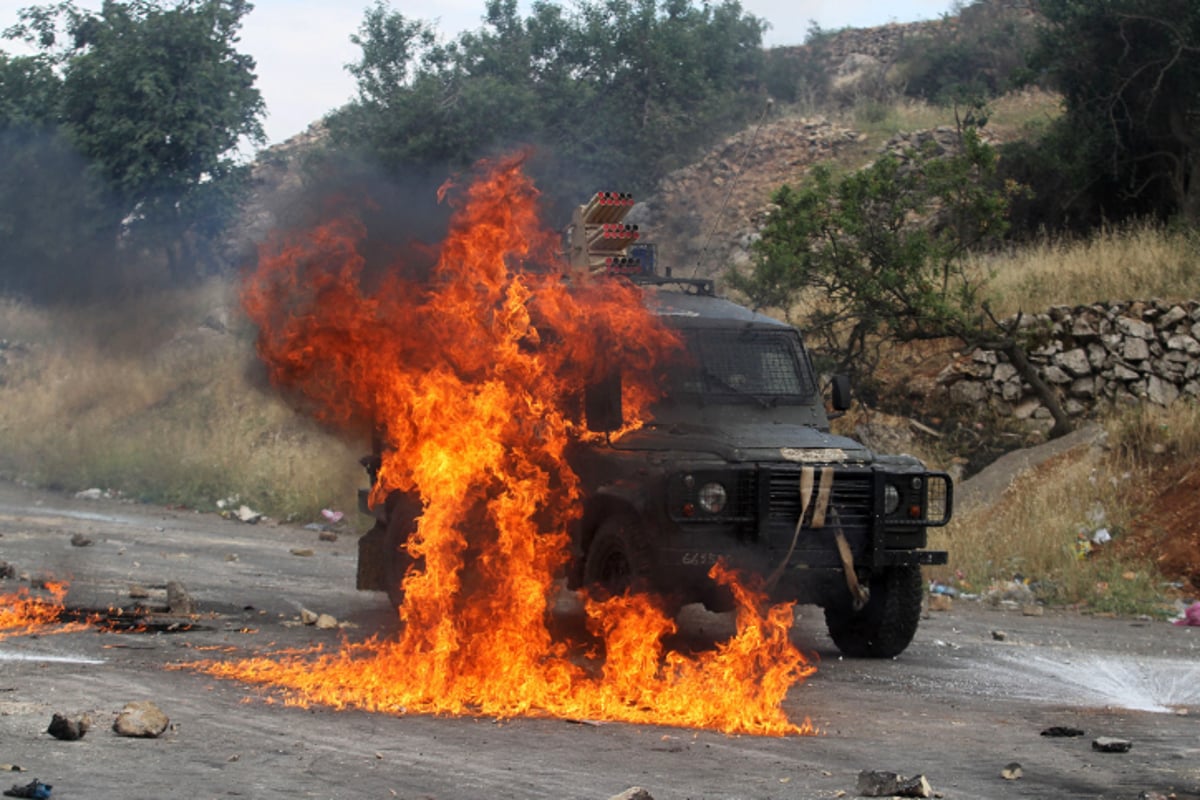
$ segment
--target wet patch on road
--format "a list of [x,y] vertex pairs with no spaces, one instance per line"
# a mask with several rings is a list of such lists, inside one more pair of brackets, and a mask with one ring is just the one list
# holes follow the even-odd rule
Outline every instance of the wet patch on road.
[[1169,658],[1104,654],[1056,655],[1024,652],[1018,655],[998,654],[989,664],[980,664],[979,669],[996,671],[996,684],[1006,686],[1006,691],[1029,700],[1048,701],[1060,700],[1070,705],[1085,707],[1102,707],[1162,713],[1173,712],[1181,708],[1200,705],[1200,665],[1191,660]]

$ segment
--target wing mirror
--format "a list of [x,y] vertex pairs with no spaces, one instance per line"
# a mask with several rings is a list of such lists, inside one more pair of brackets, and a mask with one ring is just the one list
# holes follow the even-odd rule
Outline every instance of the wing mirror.
[[840,416],[851,407],[852,401],[850,380],[848,376],[843,374],[832,376],[831,383],[831,393],[832,407],[837,417]]

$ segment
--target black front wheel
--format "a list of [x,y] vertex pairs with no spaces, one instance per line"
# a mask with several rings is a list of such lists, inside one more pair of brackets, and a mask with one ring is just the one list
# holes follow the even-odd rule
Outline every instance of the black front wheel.
[[923,594],[923,584],[919,565],[890,567],[870,581],[870,599],[864,608],[855,612],[848,603],[825,606],[825,618],[829,635],[842,653],[852,657],[891,658],[903,652],[914,638],[919,623]]
[[653,564],[646,541],[641,535],[636,521],[630,516],[621,514],[610,517],[602,522],[588,549],[584,566],[584,581],[587,585],[601,588],[610,595],[616,596],[631,591],[641,591],[648,588]]

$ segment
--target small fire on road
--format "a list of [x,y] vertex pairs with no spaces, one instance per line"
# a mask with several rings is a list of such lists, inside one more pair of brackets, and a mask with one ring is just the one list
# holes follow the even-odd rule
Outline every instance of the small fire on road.
[[47,582],[44,587],[51,597],[46,598],[33,595],[25,586],[12,593],[0,594],[0,640],[12,637],[36,634],[66,633],[88,629],[88,621],[63,622],[65,610],[63,601],[68,591],[68,584],[60,582]]
[[405,576],[398,637],[344,644],[338,652],[311,652],[190,665],[215,676],[274,687],[287,703],[390,712],[442,713],[508,717],[526,715],[663,724],[767,735],[812,733],[809,722],[795,723],[781,709],[787,691],[815,670],[790,641],[791,605],[770,607],[736,575],[717,564],[711,576],[730,588],[738,604],[736,635],[705,653],[674,652],[665,643],[676,624],[645,595],[583,598],[591,642],[556,641],[547,624],[557,579],[569,555],[568,527],[579,506],[579,483],[564,457],[572,444],[587,436],[575,398],[621,365],[625,419],[634,420],[655,398],[661,366],[680,344],[644,307],[638,287],[565,272],[556,262],[557,237],[538,223],[535,189],[515,159],[491,165],[466,189],[453,189],[455,215],[430,276],[412,280],[399,264],[376,288],[365,289],[362,226],[343,218],[266,250],[244,289],[244,306],[260,329],[259,350],[277,385],[303,393],[322,419],[361,431],[374,425],[386,445],[372,501],[381,504],[393,489],[417,494],[423,511],[407,546],[416,564]]
[[35,596],[28,587],[21,587],[14,593],[0,594],[0,640],[17,637],[68,633],[91,630],[107,633],[180,633],[203,629],[202,625],[189,618],[175,617],[157,613],[141,606],[97,610],[67,606],[65,602],[69,587],[66,581],[45,581],[41,586],[50,597]]

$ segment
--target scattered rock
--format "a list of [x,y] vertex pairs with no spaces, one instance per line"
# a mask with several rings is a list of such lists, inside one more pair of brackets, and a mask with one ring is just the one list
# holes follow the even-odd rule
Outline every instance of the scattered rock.
[[652,796],[645,788],[635,786],[629,788],[622,792],[609,798],[609,800],[653,800]]
[[1007,633],[1001,630],[993,630],[991,633],[992,639],[996,641],[1005,641],[1008,637]]
[[316,618],[315,625],[318,629],[327,630],[339,628],[336,618],[328,614],[322,613]]
[[1084,730],[1068,726],[1052,726],[1041,731],[1041,736],[1050,737],[1073,738],[1083,736],[1085,732]]
[[941,612],[950,611],[952,607],[953,601],[950,596],[942,594],[931,594],[929,597],[929,610]]
[[320,541],[331,542],[336,542],[340,536],[335,532],[326,530],[322,530],[318,537]]
[[16,570],[13,565],[6,561],[0,560],[0,579],[10,579],[16,577]]
[[663,735],[659,743],[650,747],[651,750],[663,752],[673,752],[671,753],[683,752],[689,749],[688,743],[679,737],[668,735]]
[[169,724],[169,719],[153,701],[134,701],[126,704],[117,717],[113,724],[113,729],[118,735],[130,737],[155,738],[161,735],[167,728]]
[[310,548],[293,548],[289,551],[292,555],[300,557],[310,557],[314,555],[314,551]]
[[889,771],[861,771],[858,777],[856,788],[860,796],[873,797],[910,797],[929,798],[932,793],[931,787],[924,775],[917,775],[910,778]]
[[195,613],[195,604],[183,584],[177,581],[169,581],[166,586],[168,612],[174,615],[190,615]]
[[1112,737],[1099,737],[1092,741],[1092,749],[1100,752],[1113,753],[1124,753],[1129,751],[1133,743],[1129,740]]
[[1036,604],[1026,604],[1022,606],[1022,613],[1024,616],[1035,617],[1039,617],[1044,616],[1044,607]]
[[1023,777],[1023,769],[1019,762],[1011,762],[1001,770],[1000,775],[1003,779],[1013,781],[1018,780]]
[[78,499],[97,500],[102,499],[105,495],[104,491],[99,488],[90,488],[88,489],[76,492],[74,496]]
[[82,739],[90,728],[92,720],[86,713],[74,718],[58,713],[54,713],[47,732],[59,740],[72,741]]
[[76,532],[78,533],[73,534],[70,540],[71,545],[75,547],[86,547],[93,544],[93,540],[84,534]]
[[303,607],[300,611],[300,619],[303,624],[308,625],[315,625],[320,616],[316,613]]
[[985,599],[994,606],[1003,603],[1017,604],[1023,606],[1034,604],[1035,600],[1033,592],[1028,585],[1018,580],[1013,580],[999,583],[989,588],[985,595]]
[[147,599],[150,595],[149,590],[142,586],[137,584],[131,584],[128,590],[128,596],[132,599]]

